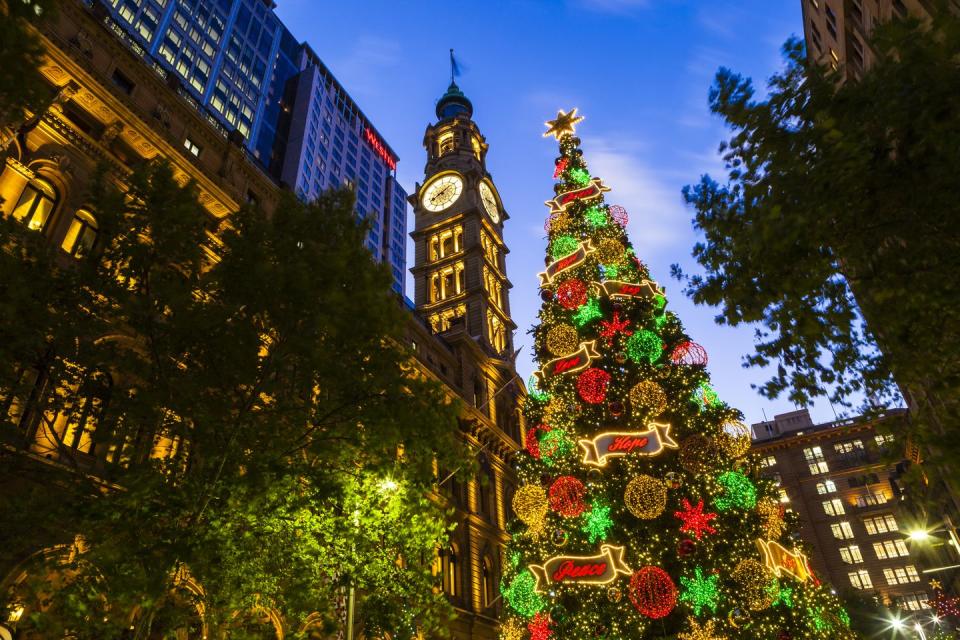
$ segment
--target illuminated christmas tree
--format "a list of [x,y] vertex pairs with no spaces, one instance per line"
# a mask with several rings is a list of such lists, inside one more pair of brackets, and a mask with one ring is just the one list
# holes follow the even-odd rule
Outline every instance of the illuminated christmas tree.
[[845,610],[812,573],[804,556],[791,539],[775,486],[758,477],[755,462],[748,456],[750,437],[739,412],[721,402],[708,383],[706,352],[686,335],[677,317],[667,309],[664,293],[635,253],[625,233],[626,211],[605,203],[603,182],[589,173],[573,127],[580,119],[573,110],[548,123],[561,148],[555,166],[555,196],[549,202],[547,268],[540,274],[543,304],[534,334],[539,369],[532,379],[526,411],[529,429],[519,467],[520,484],[512,504],[516,518],[501,590],[507,607],[501,633],[504,640],[557,640],[677,638],[681,640],[757,639],[766,640],[854,638]]

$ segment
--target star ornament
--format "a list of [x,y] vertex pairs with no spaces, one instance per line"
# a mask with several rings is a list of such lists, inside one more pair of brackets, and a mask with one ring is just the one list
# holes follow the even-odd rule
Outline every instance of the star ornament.
[[702,610],[706,608],[710,609],[712,613],[716,613],[720,594],[718,582],[719,576],[715,574],[704,577],[701,567],[697,566],[693,578],[680,576],[681,588],[680,601],[689,603],[693,609],[696,616],[700,616]]
[[619,312],[614,312],[612,320],[608,321],[604,320],[600,322],[601,328],[599,336],[605,338],[608,346],[612,346],[613,338],[618,334],[622,334],[629,337],[634,332],[628,328],[630,324],[630,320],[621,320]]
[[718,531],[708,523],[717,517],[716,513],[704,512],[704,502],[702,498],[694,508],[685,497],[682,502],[683,506],[683,510],[675,512],[675,516],[684,522],[679,531],[693,533],[698,540],[701,538],[704,533],[714,534]]
[[548,121],[545,123],[548,128],[543,137],[554,136],[558,141],[567,135],[573,135],[575,131],[575,125],[584,119],[582,116],[577,116],[577,108],[573,108],[569,113],[559,110],[556,119]]

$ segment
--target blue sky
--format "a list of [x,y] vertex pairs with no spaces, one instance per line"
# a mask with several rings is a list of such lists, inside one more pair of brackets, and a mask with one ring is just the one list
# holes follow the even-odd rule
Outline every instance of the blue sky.
[[[781,66],[780,47],[789,35],[802,33],[800,0],[492,0],[485,2],[366,0],[320,2],[316,0],[279,0],[277,13],[299,39],[308,41],[399,155],[398,177],[409,192],[421,178],[426,155],[422,147],[424,127],[434,119],[433,105],[449,84],[448,48],[453,47],[466,69],[457,82],[474,104],[474,117],[491,147],[486,161],[510,217],[505,230],[508,275],[514,285],[510,297],[518,346],[525,345],[517,364],[524,379],[533,370],[527,333],[540,306],[536,275],[543,265],[545,200],[552,196],[552,174],[556,143],[542,137],[543,122],[562,108],[578,107],[586,119],[578,128],[590,170],[612,188],[606,202],[623,205],[630,214],[629,234],[637,252],[667,291],[670,307],[680,316],[688,333],[709,350],[712,381],[722,399],[743,411],[749,423],[795,407],[784,399],[768,402],[749,387],[766,379],[762,371],[741,368],[741,357],[752,349],[753,327],[725,328],[714,324],[715,309],[694,306],[669,277],[669,264],[680,263],[687,271],[697,269],[689,253],[697,238],[691,225],[692,212],[681,202],[680,189],[704,173],[723,176],[716,149],[727,134],[720,120],[708,113],[707,93],[717,68],[724,65],[753,78],[760,87]],[[835,419],[829,403],[810,407],[816,422]]]

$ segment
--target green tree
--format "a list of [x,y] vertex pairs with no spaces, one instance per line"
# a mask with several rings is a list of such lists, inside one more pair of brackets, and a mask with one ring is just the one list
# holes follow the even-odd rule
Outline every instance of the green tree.
[[[784,47],[786,68],[770,80],[766,97],[759,99],[750,80],[721,68],[710,92],[710,106],[734,132],[721,147],[729,176],[723,185],[707,175],[683,192],[695,212],[694,224],[706,237],[692,251],[705,273],[686,277],[675,265],[673,274],[686,280],[688,293],[696,303],[719,306],[718,324],[759,323],[755,352],[745,357],[745,366],[773,366],[773,374],[759,390],[771,399],[784,392],[798,405],[823,395],[847,407],[859,393],[874,407],[898,400],[894,380],[911,401],[917,443],[943,431],[956,418],[960,365],[957,348],[960,242],[956,221],[960,215],[952,184],[960,165],[960,97],[951,88],[959,76],[960,21],[944,10],[930,22],[896,21],[877,28],[870,46],[877,60],[861,79],[840,84],[836,75],[809,63],[802,44],[792,39]],[[940,439],[944,455],[954,451],[957,440]]]
[[52,96],[49,87],[38,71],[43,52],[39,40],[29,25],[49,19],[56,6],[52,0],[0,0],[0,69],[17,70],[16,73],[4,73],[0,79],[0,151],[4,150],[11,139],[1,128],[10,125],[15,129],[24,123],[25,109],[34,113]]
[[[91,191],[101,233],[97,251],[71,269],[31,272],[45,291],[69,282],[71,308],[50,310],[57,333],[35,330],[33,352],[51,354],[43,364],[50,389],[34,412],[42,416],[32,446],[83,473],[96,458],[96,474],[64,473],[57,477],[60,494],[38,504],[40,490],[2,496],[3,543],[12,550],[39,539],[70,544],[81,535],[80,553],[56,554],[20,588],[20,602],[48,598],[47,607],[32,607],[23,624],[49,637],[68,629],[79,638],[155,637],[200,624],[195,609],[201,604],[209,637],[259,637],[266,612],[278,611],[291,634],[300,631],[311,613],[318,629],[338,623],[333,602],[349,586],[361,593],[360,619],[370,633],[385,629],[402,638],[441,627],[451,610],[435,590],[429,562],[449,530],[444,512],[427,497],[434,481],[434,463],[453,469],[463,464],[455,420],[457,408],[436,385],[415,374],[403,339],[404,317],[386,271],[363,247],[367,224],[357,224],[351,192],[330,192],[308,205],[287,194],[272,216],[247,207],[217,226],[198,204],[194,186],[179,187],[167,165],[155,164],[136,171],[122,193],[101,179]],[[4,333],[16,334],[23,318],[12,309],[4,314]],[[25,229],[6,228],[35,253],[43,251]],[[12,475],[34,463],[19,455],[7,468]],[[36,514],[8,533],[5,520]],[[62,315],[77,318],[74,331],[56,324]],[[9,374],[0,385],[21,392]],[[62,521],[41,512],[49,506]]]
[[527,451],[518,462],[520,482],[512,506],[517,517],[508,551],[510,566],[501,588],[510,612],[503,624],[503,640],[608,638],[704,640],[708,638],[837,640],[853,638],[846,613],[826,586],[818,582],[788,534],[789,525],[772,482],[759,478],[755,460],[749,459],[750,435],[738,411],[721,402],[710,387],[703,348],[692,342],[627,238],[623,210],[604,204],[602,182],[589,173],[579,142],[561,114],[556,129],[561,153],[556,161],[556,196],[550,203],[548,255],[539,325],[534,328],[539,383],[527,401]]

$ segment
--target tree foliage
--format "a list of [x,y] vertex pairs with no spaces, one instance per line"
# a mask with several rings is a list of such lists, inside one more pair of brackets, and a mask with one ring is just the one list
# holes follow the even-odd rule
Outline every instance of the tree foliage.
[[[384,266],[375,264],[364,246],[365,224],[357,224],[351,192],[329,192],[310,205],[286,195],[272,216],[248,207],[231,216],[214,236],[214,221],[200,208],[193,185],[179,186],[165,164],[138,169],[122,193],[100,179],[91,194],[100,229],[97,252],[73,267],[49,270],[48,250],[24,228],[4,225],[6,287],[52,295],[45,306],[25,294],[4,299],[2,335],[18,336],[27,313],[36,320],[20,338],[14,363],[42,367],[52,392],[42,399],[37,437],[65,466],[86,472],[94,459],[97,479],[82,473],[62,473],[58,481],[69,501],[33,490],[5,497],[2,540],[11,550],[40,539],[70,545],[80,535],[82,552],[56,554],[20,590],[54,594],[45,610],[33,609],[28,623],[48,635],[68,628],[80,637],[113,638],[132,623],[138,638],[188,627],[200,602],[212,638],[225,629],[235,638],[256,637],[266,611],[277,611],[292,635],[313,619],[318,629],[339,623],[333,604],[349,585],[363,595],[359,609],[367,629],[388,628],[399,638],[440,626],[451,612],[443,597],[434,592],[429,562],[448,534],[445,514],[427,495],[434,481],[434,461],[447,468],[462,466],[453,405],[438,386],[415,374],[403,341],[404,316]],[[0,381],[0,396],[28,392],[14,367]],[[33,513],[30,527],[7,528],[7,520]],[[18,455],[9,465],[29,474],[32,462]],[[73,437],[84,414],[91,441]]]
[[861,393],[874,405],[895,401],[898,387],[916,400],[920,424],[947,424],[960,382],[960,364],[956,344],[958,328],[958,207],[954,185],[960,165],[960,96],[953,90],[959,77],[960,22],[945,10],[930,22],[898,21],[876,28],[871,46],[877,61],[861,79],[840,84],[837,75],[809,63],[801,42],[789,40],[784,48],[786,68],[770,79],[766,98],[759,98],[751,80],[721,68],[710,92],[710,107],[733,131],[731,138],[720,146],[729,176],[724,184],[704,175],[699,183],[684,188],[685,199],[695,210],[694,224],[706,237],[692,252],[705,273],[686,276],[675,266],[674,275],[687,281],[687,292],[696,303],[719,306],[718,324],[759,323],[755,352],[745,358],[745,366],[773,366],[774,373],[759,391],[769,398],[785,392],[798,405],[823,395],[847,407]]
[[39,72],[42,49],[38,39],[27,25],[49,19],[57,4],[51,0],[0,0],[0,68],[17,72],[0,74],[0,124],[17,123],[25,108],[33,110],[50,98],[50,91]]

